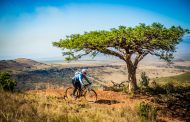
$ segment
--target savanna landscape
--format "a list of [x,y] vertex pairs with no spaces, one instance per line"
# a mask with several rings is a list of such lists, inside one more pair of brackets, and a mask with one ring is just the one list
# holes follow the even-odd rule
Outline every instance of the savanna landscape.
[[[67,62],[63,63],[58,62],[52,63],[41,63],[28,59],[15,59],[16,65],[13,65],[13,61],[2,61],[0,66],[7,66],[0,71],[12,71],[13,77],[18,81],[14,92],[1,91],[1,121],[28,121],[32,120],[39,121],[135,121],[189,121],[189,107],[190,85],[189,61],[181,62],[177,61],[173,65],[169,66],[164,62],[156,61],[158,62],[149,62],[149,64],[142,62],[138,69],[137,76],[138,81],[140,82],[142,72],[146,72],[150,79],[149,84],[149,88],[143,88],[136,94],[128,93],[127,82],[127,76],[126,67],[124,63],[120,61],[79,61],[68,63]],[[94,103],[89,103],[83,98],[75,100],[69,100],[64,98],[66,88],[71,86],[71,78],[77,69],[88,68],[90,80],[93,82],[93,87],[96,91],[98,95],[98,100]],[[125,86],[123,87],[114,86],[113,81],[116,85],[124,82]],[[183,69],[179,67],[182,66],[187,67]],[[3,65],[5,62],[10,65]],[[150,110],[147,106],[151,106]],[[140,105],[144,107],[146,108],[141,108]]]
[[[115,0],[105,1],[70,0],[62,1],[56,0],[53,2],[49,0],[29,1],[16,0],[4,1],[0,1],[0,110],[0,122],[190,122],[190,30],[189,1],[185,0],[180,0],[152,1],[146,0],[142,2],[141,0],[129,1]],[[74,92],[74,87],[79,89]]]

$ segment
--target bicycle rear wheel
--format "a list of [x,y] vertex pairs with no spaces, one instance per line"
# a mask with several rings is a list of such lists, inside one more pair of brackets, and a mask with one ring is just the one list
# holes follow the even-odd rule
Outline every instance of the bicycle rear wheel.
[[66,89],[65,94],[65,98],[72,100],[74,100],[73,94],[74,88],[72,87],[70,87]]
[[92,88],[91,90],[87,90],[84,95],[85,99],[89,102],[96,102],[97,100],[97,94]]

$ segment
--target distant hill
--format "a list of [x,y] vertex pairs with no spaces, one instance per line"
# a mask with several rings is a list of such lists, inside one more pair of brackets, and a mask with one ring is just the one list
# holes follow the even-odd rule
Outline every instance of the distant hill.
[[22,58],[18,58],[16,59],[15,60],[15,61],[21,64],[32,66],[35,65],[40,65],[44,64],[30,59]]
[[30,59],[22,58],[19,58],[15,59],[15,61],[24,66],[26,65],[27,66],[31,68],[41,68],[49,66],[48,65],[44,63],[38,62]]
[[59,66],[55,67],[50,64],[47,64],[35,61],[30,59],[22,58],[17,58],[19,59],[11,60],[0,60],[0,71],[7,71],[11,73],[12,74],[12,78],[16,80],[17,82],[16,90],[26,90],[40,88],[44,88],[48,85],[45,83],[58,84],[62,84],[63,86],[63,83],[67,84],[67,83],[70,79],[71,76],[69,76],[74,74],[72,69],[70,68],[62,68]]
[[14,70],[18,71],[26,69],[36,69],[40,68],[47,67],[47,64],[41,63],[30,59],[22,58],[18,58],[14,60],[0,60],[0,70]]

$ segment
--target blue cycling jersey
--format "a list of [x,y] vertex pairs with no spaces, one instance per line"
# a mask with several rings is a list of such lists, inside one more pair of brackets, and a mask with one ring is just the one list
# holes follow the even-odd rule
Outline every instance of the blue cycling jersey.
[[76,75],[72,78],[72,79],[76,81],[78,81],[82,84],[80,85],[84,85],[83,81],[81,80],[85,79],[90,85],[91,83],[87,78],[86,76],[81,73],[80,73]]
[[82,80],[84,77],[82,73],[79,74],[74,76],[73,78],[75,81],[79,81],[81,84],[82,86],[83,84]]

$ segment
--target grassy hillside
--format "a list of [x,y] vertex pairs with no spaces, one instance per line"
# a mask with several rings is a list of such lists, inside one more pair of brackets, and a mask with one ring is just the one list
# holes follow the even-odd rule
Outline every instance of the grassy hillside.
[[175,86],[176,85],[189,86],[190,86],[190,72],[186,72],[186,73],[179,75],[167,77],[164,77],[153,79],[154,80],[158,83],[162,84],[163,85],[170,82],[173,82]]

